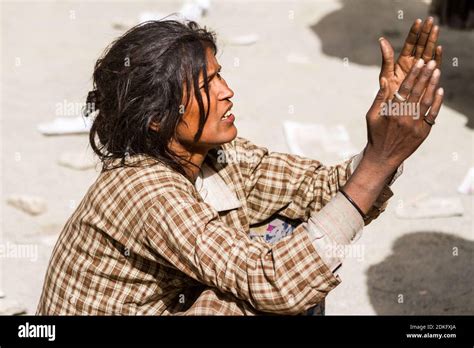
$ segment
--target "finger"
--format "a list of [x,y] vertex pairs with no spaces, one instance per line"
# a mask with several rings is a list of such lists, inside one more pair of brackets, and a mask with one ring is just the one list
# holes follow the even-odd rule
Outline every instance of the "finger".
[[432,59],[428,64],[424,66],[414,86],[411,91],[408,101],[414,103],[418,102],[423,94],[427,84],[431,77],[436,67],[436,62]]
[[400,56],[410,56],[414,53],[414,48],[417,42],[418,36],[422,26],[422,21],[421,19],[417,19],[413,24],[408,34],[401,52]]
[[436,47],[435,60],[437,64],[437,68],[441,68],[442,60],[442,46],[438,46]]
[[408,75],[402,83],[398,91],[401,97],[407,99],[415,83],[417,78],[423,67],[424,63],[423,59],[419,59],[416,64],[413,65]]
[[433,23],[433,18],[429,17],[424,23],[422,27],[421,33],[418,39],[415,50],[415,58],[417,59],[421,58],[422,55],[432,27]]
[[422,117],[426,115],[427,112],[432,105],[434,100],[435,93],[438,87],[440,79],[441,72],[439,69],[435,69],[431,77],[425,92],[421,100],[420,105],[420,114]]
[[[428,121],[433,122],[435,121],[439,113],[441,106],[443,102],[444,92],[443,88],[439,88],[436,92],[435,94],[434,101],[428,113],[425,117]],[[429,133],[431,127],[427,122],[423,121],[424,125]]]
[[426,63],[427,62],[432,59],[435,52],[435,48],[437,40],[438,40],[439,32],[439,28],[436,24],[432,29],[430,33],[424,50],[422,56],[422,57]]
[[382,54],[382,64],[380,76],[390,76],[393,74],[394,70],[394,51],[389,41],[381,37],[379,40],[381,52]]
[[387,101],[389,97],[389,93],[388,82],[385,77],[381,77],[380,80],[380,87],[379,91],[378,91],[374,101],[367,114],[368,119],[369,118],[375,118],[379,115],[379,111],[383,103]]

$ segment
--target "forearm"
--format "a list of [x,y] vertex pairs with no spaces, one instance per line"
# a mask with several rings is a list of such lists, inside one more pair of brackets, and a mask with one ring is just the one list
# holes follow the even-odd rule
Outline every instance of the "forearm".
[[[377,209],[383,211],[382,207],[391,194],[389,187],[401,174],[403,170],[403,164],[390,174],[387,180],[383,181],[384,173],[380,173],[381,166],[375,166],[380,169],[372,169],[374,166],[373,161],[369,161],[364,151],[352,158],[350,166],[355,179],[352,185],[357,191],[365,192],[366,183],[373,183],[379,178],[383,178],[377,183],[367,190],[377,196],[375,202],[371,204],[371,212],[364,222],[360,214],[357,210],[342,193],[338,193],[326,206],[319,211],[311,214],[306,227],[310,235],[316,250],[329,268],[333,271],[341,265],[344,257],[344,253],[338,252],[344,247],[355,242],[361,235],[364,224],[368,224],[374,217],[373,209]],[[362,166],[362,170],[355,174],[355,173],[365,156],[365,160]],[[382,189],[381,193],[377,194],[379,187],[381,183]],[[367,204],[369,204],[373,197],[369,197]],[[362,212],[367,216],[367,211]],[[387,171],[392,170],[386,167]],[[375,178],[370,177],[375,174]],[[352,192],[349,187],[349,192]]]
[[382,161],[378,161],[371,158],[370,154],[365,153],[362,159],[354,172],[346,183],[343,188],[344,192],[357,204],[364,214],[367,214],[379,196],[385,186],[389,184],[398,167]]

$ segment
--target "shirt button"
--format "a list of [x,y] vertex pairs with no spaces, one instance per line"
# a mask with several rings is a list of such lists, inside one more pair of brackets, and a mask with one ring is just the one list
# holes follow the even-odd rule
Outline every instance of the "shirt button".
[[294,305],[295,299],[294,301],[294,296],[292,295],[290,295],[288,299],[290,305]]
[[69,299],[69,303],[71,304],[75,304],[76,300],[75,300],[74,296],[70,296]]

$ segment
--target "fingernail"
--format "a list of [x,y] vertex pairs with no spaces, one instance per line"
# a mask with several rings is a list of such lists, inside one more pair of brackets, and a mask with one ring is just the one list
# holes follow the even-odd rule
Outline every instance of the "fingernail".
[[418,18],[416,20],[417,24],[418,23],[422,22],[422,19]]
[[442,95],[444,94],[444,89],[443,88],[439,88],[437,91],[437,94]]
[[433,21],[434,19],[431,15],[429,18],[428,16],[428,21]]
[[436,61],[432,60],[431,59],[427,65],[427,68],[430,69],[434,69],[436,65]]
[[424,65],[424,61],[423,59],[419,59],[416,64],[416,67],[420,68]]
[[439,77],[440,73],[440,70],[439,69],[435,69],[432,75],[433,78],[435,78]]
[[385,38],[381,37],[377,40],[380,41],[384,39]]

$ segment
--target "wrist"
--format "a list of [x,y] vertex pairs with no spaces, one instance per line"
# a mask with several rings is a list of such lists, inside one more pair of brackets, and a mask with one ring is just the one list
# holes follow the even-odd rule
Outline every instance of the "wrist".
[[393,167],[385,163],[381,163],[377,161],[373,161],[370,157],[365,154],[364,155],[356,169],[344,186],[343,189],[349,196],[361,211],[363,216],[367,214],[380,194],[385,185],[387,185],[394,172]]
[[382,156],[376,154],[371,150],[367,146],[364,150],[364,153],[359,165],[364,167],[368,171],[376,175],[380,178],[384,178],[388,181],[393,177],[398,168],[402,162],[398,163],[396,160],[385,158]]

